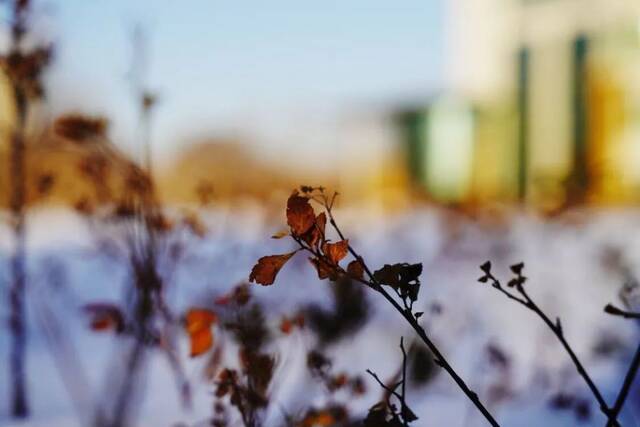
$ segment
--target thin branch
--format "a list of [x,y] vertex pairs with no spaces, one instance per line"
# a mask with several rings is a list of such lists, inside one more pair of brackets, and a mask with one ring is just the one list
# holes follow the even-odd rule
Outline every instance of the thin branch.
[[525,277],[521,275],[520,268],[511,267],[518,277],[509,282],[509,287],[513,287],[520,294],[520,298],[503,287],[500,282],[490,271],[490,265],[486,264],[488,267],[483,269],[486,275],[479,279],[482,283],[490,279],[492,287],[496,289],[512,300],[514,300],[534,313],[543,320],[543,321],[554,334],[565,350],[571,359],[579,375],[581,376],[598,403],[601,411],[608,418],[608,425],[615,426],[620,426],[616,419],[618,417],[607,404],[602,394],[596,385],[571,346],[566,339],[564,335],[561,323],[559,318],[554,322],[549,318],[528,294],[524,287]]
[[381,381],[377,374],[372,371],[366,368],[366,372],[373,377],[380,386],[382,388],[388,393],[394,396],[400,400],[402,400],[402,396],[397,392],[393,389],[389,387]]
[[408,422],[405,416],[405,411],[407,407],[406,402],[406,380],[407,358],[407,354],[403,342],[403,337],[401,337],[400,344],[400,348],[402,352],[403,357],[402,364],[402,372],[401,391],[402,401],[401,399],[402,409],[402,416],[405,427],[408,426]]
[[[395,375],[393,381],[395,382],[397,377],[401,376],[400,381],[389,386],[382,382],[375,373],[368,369],[365,371],[371,375],[385,392],[385,402],[388,411],[390,411],[395,421],[402,422],[403,427],[409,427],[409,423],[414,422],[417,418],[406,402],[406,376],[407,354],[405,348],[404,349],[403,337],[400,338],[400,350],[401,348],[403,358],[401,367],[399,373]],[[390,399],[393,395],[400,403],[400,412],[396,411],[395,406],[391,404]],[[400,386],[400,394],[395,390]]]
[[[366,264],[362,256],[357,253],[350,244],[348,250],[355,260],[360,263],[369,279],[368,281],[360,280],[366,282],[368,286],[374,289],[384,297],[405,319],[432,353],[434,357],[434,361],[447,372],[457,385],[490,424],[495,427],[499,427],[499,423],[495,419],[488,409],[482,404],[476,392],[471,389],[450,364],[435,344],[429,337],[410,310],[401,306],[383,287],[376,279],[370,268]],[[346,240],[344,235],[338,226],[332,212],[332,207],[335,201],[335,193],[330,202],[323,193],[324,199],[323,205],[328,215],[330,223],[338,235],[342,240]]]
[[[616,419],[623,407],[631,387],[640,367],[640,345],[638,345],[630,366],[625,376],[625,379],[614,404],[610,411],[611,418]],[[607,426],[610,426],[614,424],[608,423]]]
[[636,312],[628,311],[623,310],[617,307],[612,304],[607,304],[604,308],[605,312],[611,315],[618,316],[629,319],[640,319],[640,313]]

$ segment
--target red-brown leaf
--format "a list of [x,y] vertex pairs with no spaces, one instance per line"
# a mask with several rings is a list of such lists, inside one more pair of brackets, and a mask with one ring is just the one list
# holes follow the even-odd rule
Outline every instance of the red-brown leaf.
[[289,198],[287,202],[286,217],[287,215],[287,223],[290,227],[293,234],[298,236],[302,235],[310,229],[315,222],[315,214],[313,208],[310,204],[308,198],[299,196],[297,192],[294,192]]
[[88,304],[84,306],[84,310],[91,316],[90,323],[91,330],[100,331],[114,330],[121,333],[124,329],[124,318],[118,306],[108,303],[94,303],[92,304]]
[[346,256],[348,252],[348,240],[344,240],[334,243],[326,243],[322,245],[322,249],[323,253],[327,256],[332,263],[336,264]]
[[292,322],[288,317],[284,316],[281,320],[280,325],[280,331],[287,335],[291,333],[293,326]]
[[295,251],[287,254],[265,256],[260,258],[255,266],[253,267],[248,280],[265,286],[273,284],[278,273],[284,265],[296,252]]
[[317,271],[319,279],[323,280],[328,278],[331,280],[337,280],[338,274],[335,269],[335,267],[331,265],[326,261],[322,259],[314,258],[309,258],[310,262],[313,264]]
[[191,357],[194,357],[204,353],[213,345],[213,335],[211,330],[211,326],[217,319],[216,314],[209,310],[205,309],[192,308],[187,313],[185,317],[185,329],[189,335],[191,346]]
[[325,240],[326,214],[322,211],[316,218],[313,225],[305,234],[302,238],[309,246],[313,247],[317,247],[320,242]]

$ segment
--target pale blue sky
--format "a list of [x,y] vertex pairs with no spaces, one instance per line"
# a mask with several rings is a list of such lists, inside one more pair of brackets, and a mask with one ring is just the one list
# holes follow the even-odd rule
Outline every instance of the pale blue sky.
[[49,78],[50,98],[54,114],[69,109],[80,109],[107,115],[112,119],[114,136],[123,145],[131,144],[136,121],[126,77],[132,58],[131,33],[138,22],[148,33],[150,51],[149,85],[160,93],[161,100],[154,129],[157,146],[171,149],[193,133],[234,129],[249,116],[268,122],[277,121],[283,112],[320,108],[328,114],[340,114],[374,103],[396,102],[432,92],[442,82],[442,0],[345,0],[315,2],[296,0],[269,1],[167,0],[50,0],[52,27],[58,50],[56,65]]

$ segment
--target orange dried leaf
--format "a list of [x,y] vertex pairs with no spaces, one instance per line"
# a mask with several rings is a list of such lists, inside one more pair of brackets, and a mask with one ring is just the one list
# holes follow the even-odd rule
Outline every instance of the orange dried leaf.
[[186,313],[185,319],[185,326],[188,333],[193,333],[203,329],[209,328],[213,323],[217,321],[217,317],[215,313],[207,309],[193,308]]
[[322,250],[324,254],[328,257],[330,261],[336,264],[346,256],[348,252],[348,240],[344,240],[334,243],[326,243],[322,245]]
[[349,263],[347,267],[347,271],[350,276],[356,279],[362,279],[364,276],[364,269],[360,261],[356,260],[354,260]]
[[213,344],[213,335],[211,331],[211,326],[217,319],[216,314],[209,310],[205,309],[192,308],[187,313],[185,317],[185,328],[190,337],[191,347],[191,357],[194,357],[207,351]]
[[287,335],[291,333],[293,326],[293,325],[290,319],[285,316],[286,317],[283,317],[280,324],[280,331]]
[[211,329],[207,328],[194,333],[190,334],[190,341],[191,345],[190,356],[193,357],[199,356],[209,350],[213,344],[213,335]]
[[326,427],[331,426],[335,424],[336,420],[329,412],[323,411],[323,412],[307,415],[302,421],[301,425],[305,427]]
[[265,286],[273,284],[278,273],[284,265],[296,252],[296,251],[286,254],[265,256],[260,258],[255,266],[253,267],[248,280]]
[[313,225],[315,221],[315,214],[313,208],[310,204],[308,198],[299,196],[297,192],[294,192],[289,198],[287,202],[286,217],[287,215],[287,223],[291,229],[293,234],[300,236],[307,232]]

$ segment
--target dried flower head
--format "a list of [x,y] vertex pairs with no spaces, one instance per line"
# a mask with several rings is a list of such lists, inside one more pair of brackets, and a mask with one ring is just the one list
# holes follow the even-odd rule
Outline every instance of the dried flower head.
[[106,119],[99,117],[92,117],[74,114],[59,117],[54,124],[54,130],[55,134],[71,141],[78,143],[82,143],[99,138],[105,138],[108,126]]

